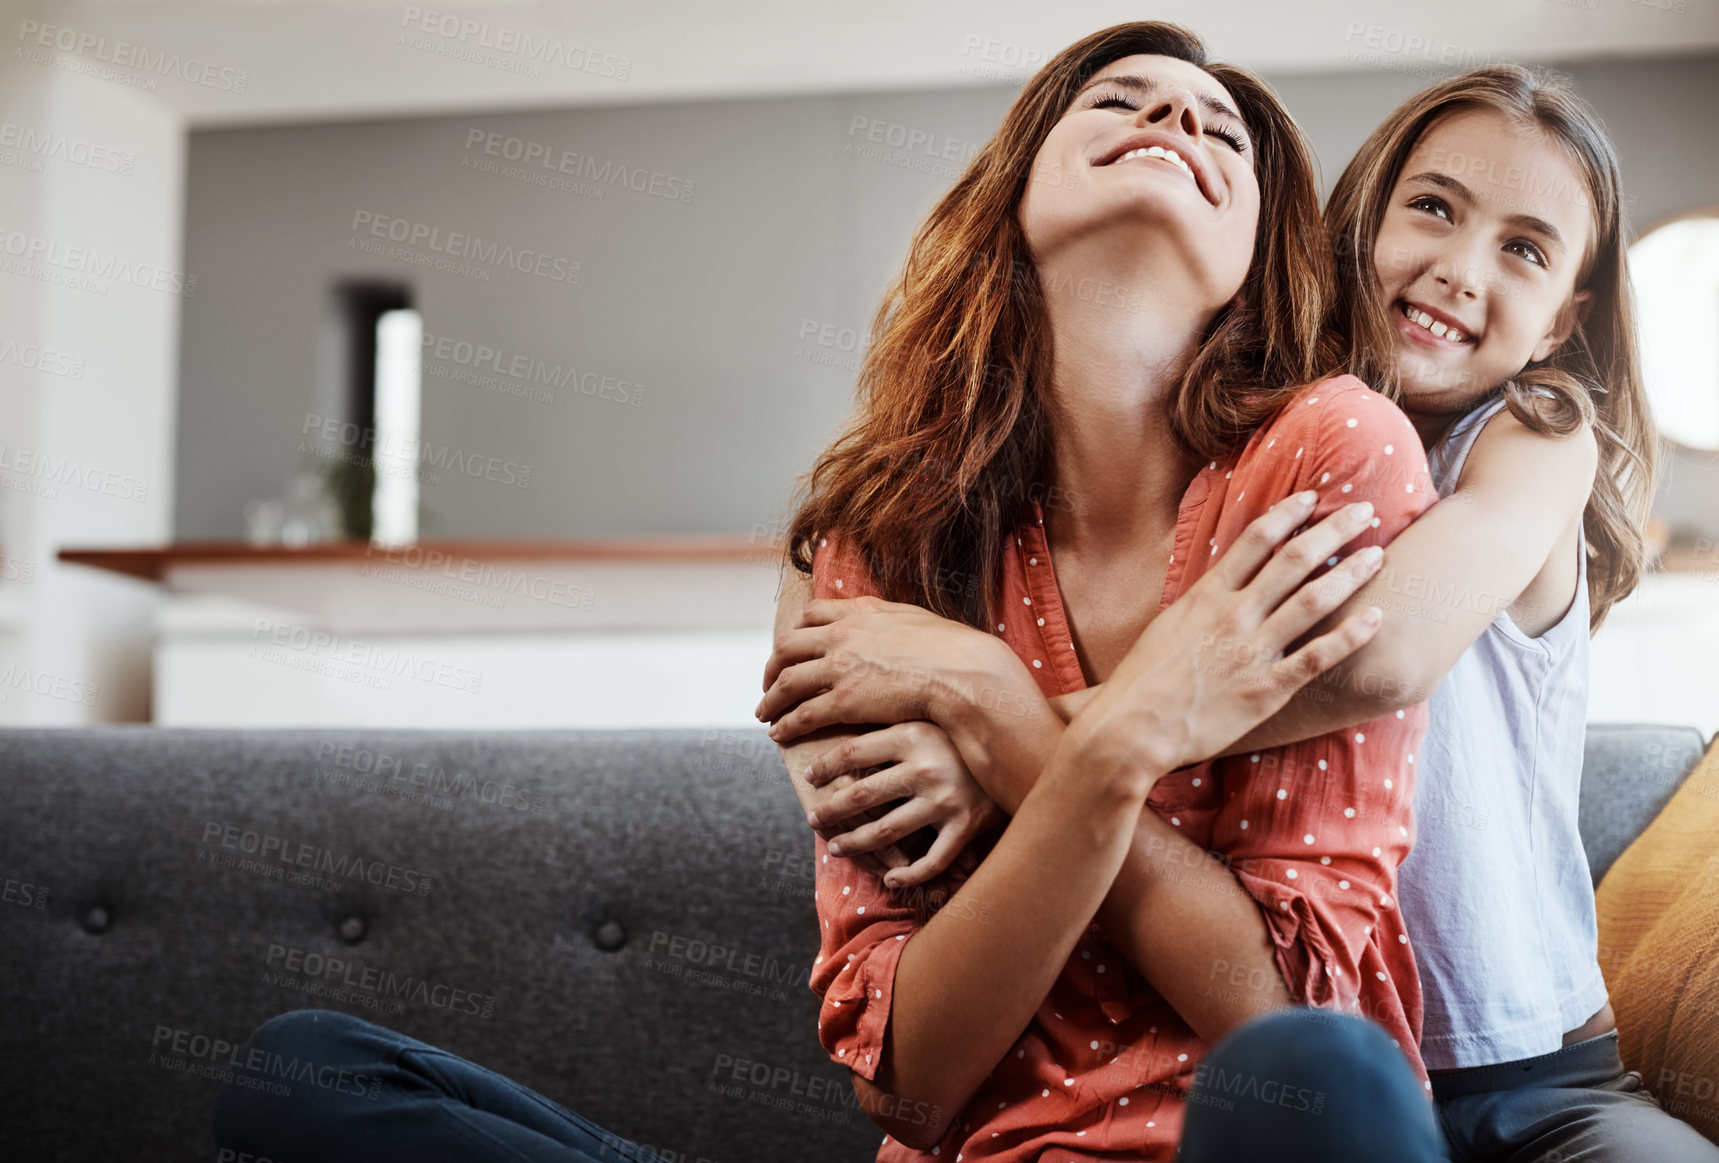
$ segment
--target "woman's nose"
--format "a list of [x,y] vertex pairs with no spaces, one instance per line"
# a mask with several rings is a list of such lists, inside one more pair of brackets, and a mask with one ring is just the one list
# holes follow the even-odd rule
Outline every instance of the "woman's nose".
[[1197,103],[1191,94],[1184,90],[1172,88],[1147,103],[1143,108],[1145,123],[1168,128],[1176,128],[1196,139],[1200,138],[1201,128]]

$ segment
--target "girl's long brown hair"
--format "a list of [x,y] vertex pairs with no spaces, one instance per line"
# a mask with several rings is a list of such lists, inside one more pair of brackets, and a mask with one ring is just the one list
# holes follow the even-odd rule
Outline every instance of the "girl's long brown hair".
[[1136,22],[1109,27],[1067,47],[1027,82],[998,129],[916,231],[904,264],[875,314],[869,349],[858,374],[857,405],[844,430],[801,479],[785,551],[793,567],[809,575],[819,532],[840,529],[844,543],[861,554],[883,595],[977,627],[995,625],[1005,541],[1038,500],[1047,510],[1061,503],[1056,495],[1046,405],[1052,341],[1039,279],[1016,214],[1041,145],[1087,80],[1109,64],[1132,54],[1159,54],[1199,66],[1232,94],[1252,137],[1262,204],[1249,274],[1235,298],[1215,315],[1167,406],[1176,439],[1198,458],[1228,456],[1301,385],[1339,364],[1338,350],[1322,332],[1333,275],[1329,248],[1318,223],[1318,197],[1312,149],[1263,81],[1237,67],[1209,62],[1200,39],[1172,23]]
[[1590,424],[1599,445],[1598,469],[1583,519],[1587,541],[1591,631],[1599,627],[1610,607],[1638,585],[1647,556],[1642,530],[1649,513],[1657,469],[1657,443],[1640,367],[1623,235],[1621,182],[1615,152],[1593,111],[1557,75],[1540,76],[1518,65],[1500,64],[1473,69],[1430,86],[1398,108],[1368,137],[1336,183],[1324,216],[1340,270],[1332,325],[1348,350],[1348,370],[1388,397],[1400,402],[1396,340],[1371,253],[1392,191],[1417,141],[1440,119],[1463,110],[1492,109],[1559,142],[1584,174],[1595,239],[1576,278],[1576,290],[1588,289],[1594,298],[1567,341],[1545,361],[1531,364],[1483,398],[1504,394],[1508,409],[1524,426],[1543,435],[1562,438]]

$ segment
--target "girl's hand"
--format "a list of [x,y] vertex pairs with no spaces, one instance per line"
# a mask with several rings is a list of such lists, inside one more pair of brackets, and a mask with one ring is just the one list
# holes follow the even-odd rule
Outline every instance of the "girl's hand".
[[1002,732],[1024,724],[1043,695],[1017,655],[1000,638],[911,605],[865,596],[853,599],[817,599],[806,604],[798,627],[780,636],[765,669],[765,694],[755,711],[760,719],[773,723],[768,735],[780,745],[819,728],[835,724],[899,723],[923,718],[948,728],[951,703],[960,699],[963,712],[995,720]]
[[1300,687],[1364,645],[1377,632],[1381,612],[1369,606],[1288,654],[1290,647],[1343,603],[1377,571],[1384,552],[1376,547],[1360,550],[1323,576],[1310,581],[1306,578],[1368,526],[1373,506],[1365,502],[1344,507],[1279,548],[1288,534],[1311,514],[1316,496],[1309,490],[1280,502],[1254,521],[1198,581],[1151,622],[1111,676],[1068,725],[1087,748],[1086,756],[1107,761],[1100,769],[1120,773],[1129,793],[1147,793],[1162,774],[1216,755],[1282,707]]
[[[806,782],[830,794],[808,812],[808,821],[817,829],[834,826],[866,810],[901,799],[907,802],[829,841],[830,853],[847,857],[876,850],[931,825],[938,833],[926,854],[905,867],[891,869],[882,879],[892,889],[925,883],[951,867],[970,872],[975,861],[964,853],[969,841],[1005,820],[1005,813],[980,789],[942,728],[923,720],[912,720],[856,736],[818,756],[804,772]],[[850,781],[838,778],[847,773],[879,767],[883,769]]]

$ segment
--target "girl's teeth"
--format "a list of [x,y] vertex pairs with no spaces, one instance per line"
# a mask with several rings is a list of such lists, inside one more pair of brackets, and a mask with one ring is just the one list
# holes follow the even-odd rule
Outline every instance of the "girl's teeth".
[[1466,334],[1454,327],[1449,326],[1440,321],[1435,321],[1431,315],[1406,304],[1403,309],[1404,316],[1437,336],[1461,343],[1467,339]]

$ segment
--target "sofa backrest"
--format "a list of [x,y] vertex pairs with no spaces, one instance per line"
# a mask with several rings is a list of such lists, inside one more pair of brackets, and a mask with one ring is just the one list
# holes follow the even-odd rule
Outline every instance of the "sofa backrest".
[[872,1160],[883,1135],[855,1105],[849,1072],[831,1063],[816,1040],[817,1000],[807,981],[818,946],[811,864],[814,844],[775,747],[761,729],[504,732],[110,729],[0,730],[0,875],[16,884],[0,908],[0,987],[10,1019],[0,1023],[0,1121],[10,1158],[214,1158],[208,1116],[220,1065],[258,1023],[289,1008],[341,1009],[443,1047],[508,1076],[674,1161]]
[[1596,888],[1615,860],[1661,811],[1705,753],[1706,740],[1696,728],[1623,723],[1588,724],[1579,808],[1579,824],[1593,882]]
[[[103,727],[0,730],[0,881],[0,993],[10,1020],[0,1023],[0,1117],[9,1157],[212,1158],[207,1116],[221,1065],[255,1025],[288,1008],[340,1008],[446,1048],[508,1075],[676,1163],[871,1160],[883,1135],[856,1106],[848,1076],[816,1042],[817,1000],[807,983],[817,944],[812,865],[815,849],[774,745],[761,729],[475,732],[344,730],[203,730]],[[1596,878],[1667,799],[1701,752],[1696,731],[1625,725],[1590,729],[1582,824]]]

